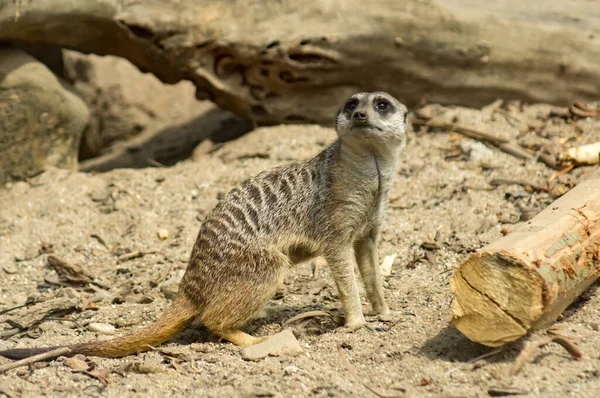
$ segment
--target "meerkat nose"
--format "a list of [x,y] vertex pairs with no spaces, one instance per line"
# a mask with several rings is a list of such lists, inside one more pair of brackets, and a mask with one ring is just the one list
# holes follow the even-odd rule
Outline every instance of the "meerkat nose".
[[360,111],[356,111],[355,113],[354,111],[353,118],[357,121],[365,121],[367,118],[367,116],[365,112]]

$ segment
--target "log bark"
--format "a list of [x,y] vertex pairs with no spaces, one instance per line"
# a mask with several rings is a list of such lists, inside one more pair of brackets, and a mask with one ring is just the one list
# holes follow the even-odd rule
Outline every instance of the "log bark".
[[573,189],[553,203],[518,230],[484,247],[459,266],[450,283],[455,296],[453,307],[453,324],[469,339],[488,346],[495,347],[518,339],[532,330],[544,328],[552,324],[571,303],[600,276],[600,169],[596,169]]
[[480,106],[499,98],[566,105],[574,101],[594,101],[600,91],[600,35],[598,31],[600,11],[585,0],[571,0],[567,9],[561,0],[547,0],[542,8],[534,2],[517,1],[429,0],[386,0],[366,5],[361,0],[309,0],[284,2],[271,0],[148,0],[144,1],[120,0],[5,0],[0,3],[0,40],[58,45],[88,53],[117,55],[128,59],[142,70],[152,72],[164,82],[174,83],[186,78],[196,85],[198,98],[212,100],[223,108],[262,124],[314,122],[329,125],[341,101],[350,94],[362,90],[386,90],[412,106],[426,95],[433,102]]

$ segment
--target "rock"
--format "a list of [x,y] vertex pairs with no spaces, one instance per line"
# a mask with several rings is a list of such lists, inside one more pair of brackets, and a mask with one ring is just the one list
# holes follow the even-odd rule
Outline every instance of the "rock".
[[91,323],[88,325],[88,329],[95,332],[106,335],[112,335],[116,333],[116,328],[112,325],[104,323]]
[[159,228],[157,232],[157,236],[158,236],[160,240],[164,240],[168,239],[169,235],[169,234],[168,230],[164,228]]
[[90,126],[83,136],[81,151],[81,159],[98,156],[114,143],[134,137],[150,129],[165,125],[186,123],[214,106],[207,101],[197,101],[194,96],[195,89],[190,82],[181,82],[175,85],[166,85],[150,74],[143,73],[128,61],[114,56],[102,56],[82,54],[74,51],[64,50],[65,73],[86,101],[93,114]]
[[380,269],[381,267],[381,275],[384,276],[389,276],[391,275],[392,267],[397,256],[397,254],[393,254],[395,255],[389,255],[384,257],[384,259],[381,264]]
[[281,332],[270,336],[265,341],[250,347],[242,348],[242,358],[246,360],[255,361],[270,356],[292,356],[300,354],[304,351],[303,350],[291,329],[286,329]]
[[89,369],[89,365],[82,359],[77,357],[72,357],[70,358],[66,358],[63,363],[66,366],[70,368],[75,371],[84,371]]
[[84,133],[79,159],[84,160],[118,151],[118,156],[107,158],[114,167],[131,167],[148,166],[148,158],[164,164],[171,164],[181,158],[189,156],[195,145],[214,134],[217,138],[230,135],[235,137],[248,131],[252,127],[248,122],[236,117],[229,112],[219,109],[209,101],[199,101],[194,96],[195,88],[191,82],[183,81],[173,85],[161,82],[152,74],[143,73],[127,60],[112,56],[86,55],[65,49],[64,56],[66,76],[73,81],[76,89],[81,92],[92,112],[90,127]]
[[129,370],[137,373],[146,374],[159,373],[164,371],[164,367],[161,362],[162,362],[161,358],[157,357],[147,357],[143,362],[134,364]]
[[177,295],[179,287],[179,283],[173,282],[169,283],[165,283],[160,286],[160,290],[164,297],[169,300],[173,300]]
[[285,367],[283,371],[284,373],[284,375],[290,375],[295,373],[298,372],[299,368],[293,365],[289,365]]
[[89,112],[85,104],[67,83],[54,76],[47,67],[25,52],[4,45],[0,50],[0,153],[5,154],[0,159],[0,184],[7,182],[12,178],[25,178],[42,170],[46,165],[69,169],[75,169],[77,165],[77,156],[81,135],[89,120]]
[[481,162],[488,162],[494,158],[494,151],[481,142],[475,142],[468,140],[463,140],[460,145],[462,152],[468,155],[470,160]]
[[175,298],[178,292],[180,282],[185,272],[186,271],[180,269],[175,272],[171,277],[160,285],[161,294],[162,293],[166,299],[171,300]]

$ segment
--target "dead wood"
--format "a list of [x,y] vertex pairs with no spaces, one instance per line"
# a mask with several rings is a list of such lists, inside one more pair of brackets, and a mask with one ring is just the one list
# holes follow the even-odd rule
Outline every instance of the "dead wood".
[[481,131],[473,128],[455,123],[447,122],[433,118],[428,120],[418,119],[411,121],[415,125],[423,125],[429,127],[442,129],[457,133],[467,137],[487,143],[495,146],[504,152],[521,159],[532,159],[534,156],[530,151],[522,147],[517,143],[501,137],[496,136],[490,133]]
[[150,0],[142,1],[100,0],[34,0],[30,1],[4,1],[0,9],[0,40],[56,45],[87,53],[108,54],[124,57],[144,71],[151,72],[167,84],[189,79],[197,88],[196,97],[211,100],[223,108],[262,124],[314,122],[331,125],[339,103],[351,93],[362,90],[386,90],[412,106],[426,96],[430,102],[482,106],[499,98],[548,103],[566,106],[576,101],[594,102],[600,89],[600,48],[590,34],[599,23],[597,15],[589,11],[589,1],[571,0],[567,11],[560,0],[548,0],[541,9],[532,3],[514,0],[499,9],[495,1],[456,1],[384,0],[366,7],[358,0],[331,1],[217,0]]
[[600,169],[596,169],[588,177],[517,230],[484,247],[457,268],[451,283],[455,298],[452,310],[454,325],[471,340],[492,347],[499,346],[522,337],[532,330],[544,328],[552,324],[565,309],[600,276]]
[[0,367],[0,374],[12,369],[14,369],[23,366],[27,366],[37,362],[43,361],[50,358],[56,358],[71,352],[70,348],[62,347],[55,350],[36,355],[20,360],[1,366]]

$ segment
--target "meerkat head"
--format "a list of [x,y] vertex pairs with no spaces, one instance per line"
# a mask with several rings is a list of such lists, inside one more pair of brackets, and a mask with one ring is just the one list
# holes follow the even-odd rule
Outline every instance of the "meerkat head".
[[402,144],[405,139],[407,120],[407,108],[390,94],[383,92],[376,92],[370,93],[363,92],[352,95],[338,112],[336,118],[336,131],[342,140],[353,139],[366,140],[372,142],[391,144]]

